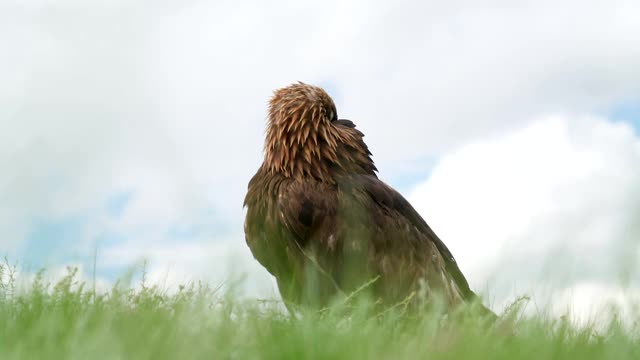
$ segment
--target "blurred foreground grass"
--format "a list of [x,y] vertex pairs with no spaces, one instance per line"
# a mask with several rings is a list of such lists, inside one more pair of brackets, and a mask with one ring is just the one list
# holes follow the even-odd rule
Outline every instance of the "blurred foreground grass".
[[405,318],[398,312],[390,311],[378,316],[367,315],[366,305],[351,306],[350,315],[344,315],[344,305],[321,312],[291,318],[278,303],[236,299],[200,284],[192,284],[173,294],[166,294],[156,287],[141,286],[137,288],[116,285],[108,293],[96,294],[76,280],[76,270],[70,269],[66,277],[54,284],[47,284],[41,271],[26,289],[16,290],[14,268],[5,263],[0,270],[0,359],[306,359],[537,359],[640,359],[640,346],[637,329],[625,329],[614,320],[602,330],[597,331],[592,327],[578,327],[565,321],[542,316],[523,318],[516,305],[501,318],[500,325],[488,328],[482,321],[463,312],[443,319],[432,314],[410,319]]

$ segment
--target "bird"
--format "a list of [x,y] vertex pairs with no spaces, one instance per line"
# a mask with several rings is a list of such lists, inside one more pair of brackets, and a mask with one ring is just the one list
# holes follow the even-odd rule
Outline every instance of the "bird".
[[[274,91],[269,103],[263,162],[249,182],[244,202],[246,209],[244,228],[246,243],[255,259],[275,277],[280,294],[286,305],[317,309],[328,306],[333,300],[365,289],[375,302],[388,306],[401,303],[417,303],[439,298],[448,312],[465,303],[478,302],[478,297],[472,290],[449,249],[420,215],[402,195],[380,179],[370,151],[363,139],[364,135],[351,120],[339,119],[333,99],[321,87],[298,82]],[[480,305],[488,313],[494,313]]]

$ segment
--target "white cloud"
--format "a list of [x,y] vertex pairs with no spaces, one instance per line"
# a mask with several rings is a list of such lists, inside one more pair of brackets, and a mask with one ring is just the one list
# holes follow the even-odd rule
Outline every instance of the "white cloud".
[[225,238],[212,241],[208,238],[202,238],[190,239],[188,243],[176,242],[166,238],[152,238],[143,241],[139,241],[133,244],[127,243],[110,247],[99,252],[98,263],[100,268],[126,268],[134,264],[139,265],[132,269],[139,278],[142,270],[142,264],[146,261],[147,278],[150,284],[156,284],[169,291],[175,291],[179,285],[185,285],[191,282],[203,281],[214,287],[221,286],[226,289],[232,289],[240,294],[255,296],[263,298],[274,298],[278,296],[276,290],[275,281],[259,264],[252,256],[243,238]]
[[615,316],[622,324],[632,328],[636,325],[640,301],[640,289],[636,288],[627,289],[600,283],[582,282],[568,288],[559,290],[554,295],[550,308],[550,314],[557,316],[567,316],[576,323],[582,325],[595,324],[598,329],[605,330]]
[[[75,271],[72,284],[72,290],[76,290],[81,286],[86,290],[94,290],[99,293],[106,293],[110,291],[114,285],[113,282],[105,278],[93,274],[93,269],[86,269],[83,264],[75,263],[70,263],[49,268],[38,276],[41,276],[42,285],[46,286],[49,291],[53,291],[56,285]],[[19,265],[9,264],[12,270],[15,271],[12,275],[14,279],[10,280],[5,265],[5,270],[3,282],[8,289],[4,291],[13,291],[12,295],[17,295],[21,293],[31,291],[38,272],[22,269]]]
[[[486,290],[497,304],[515,294],[538,293],[541,288],[553,291],[582,282],[592,282],[609,286],[616,284],[627,285],[639,269],[635,265],[640,254],[640,230],[636,221],[640,207],[640,140],[628,125],[611,123],[605,119],[587,116],[555,115],[536,119],[529,126],[505,135],[468,144],[443,158],[435,168],[429,180],[417,187],[410,197],[413,204],[450,248],[473,287],[481,291]],[[631,285],[640,287],[636,279]]]
[[[0,201],[0,253],[15,251],[29,232],[34,218],[59,219],[79,214],[89,216],[84,239],[78,239],[78,246],[86,246],[106,232],[122,232],[129,241],[118,250],[123,254],[150,252],[155,240],[167,241],[166,230],[176,224],[225,222],[232,230],[216,233],[210,225],[195,241],[243,246],[241,205],[247,182],[260,163],[266,105],[271,90],[297,80],[324,84],[335,96],[340,116],[351,119],[363,130],[383,178],[395,181],[415,172],[416,163],[437,158],[467,144],[493,138],[522,127],[546,113],[598,113],[636,98],[640,90],[640,49],[634,35],[640,32],[640,7],[636,1],[563,1],[520,1],[504,2],[326,1],[320,8],[307,2],[216,1],[124,1],[98,2],[71,0],[7,1],[1,2],[0,8],[0,105]],[[131,203],[116,220],[105,215],[102,207],[112,195],[131,191]],[[580,186],[570,182],[595,169],[576,165],[576,174],[560,167],[568,188]],[[538,209],[551,200],[524,193],[514,197]],[[597,156],[566,154],[576,161],[596,161]],[[522,216],[503,231],[534,221]],[[602,231],[618,225],[613,215]],[[160,263],[172,259],[168,254],[155,256]],[[197,250],[176,250],[187,258]],[[556,151],[565,151],[560,133]],[[536,173],[540,182],[556,181]],[[582,120],[571,121],[573,132]]]

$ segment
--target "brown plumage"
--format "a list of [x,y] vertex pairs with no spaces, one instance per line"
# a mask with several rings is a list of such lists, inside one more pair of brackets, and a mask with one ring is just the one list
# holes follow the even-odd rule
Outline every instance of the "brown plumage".
[[374,163],[361,133],[350,120],[338,120],[334,102],[322,88],[299,83],[275,91],[270,102],[263,163],[250,182],[244,204],[247,208],[245,223],[246,241],[254,256],[277,280],[281,296],[288,303],[316,307],[325,305],[336,295],[349,294],[371,279],[377,279],[368,288],[371,295],[389,305],[400,302],[421,290],[428,298],[435,293],[442,294],[449,308],[476,298],[450,251],[403,196],[377,178]]

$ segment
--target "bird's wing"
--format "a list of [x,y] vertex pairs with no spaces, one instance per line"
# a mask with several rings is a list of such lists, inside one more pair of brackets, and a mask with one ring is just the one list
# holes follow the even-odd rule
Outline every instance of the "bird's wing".
[[[309,179],[305,180],[295,180],[288,182],[287,186],[282,186],[279,192],[277,204],[281,223],[288,233],[306,262],[310,261],[315,262],[319,258],[335,257],[338,252],[335,233],[337,224],[338,212],[337,187],[320,181]],[[321,271],[327,270],[331,265],[323,263]]]
[[[362,212],[365,216],[346,215],[352,224],[365,222],[370,231],[368,235],[379,271],[385,273],[385,266],[391,268],[388,272],[401,277],[419,276],[419,269],[427,273],[449,297],[471,300],[475,297],[451,252],[425,221],[403,196],[375,176],[369,175],[350,175],[342,178],[338,183],[347,200],[346,212]],[[393,281],[409,281],[402,278]]]
[[[350,290],[343,275],[348,271],[344,266],[343,249],[344,231],[350,229],[340,222],[338,192],[337,185],[310,179],[298,179],[289,182],[280,188],[277,201],[280,220],[288,239],[289,253],[295,255],[295,261],[301,265],[292,269],[294,276],[301,282],[294,286],[298,286],[301,293],[294,296],[299,298],[307,297],[306,302],[314,301],[325,305],[334,296],[347,294]],[[304,293],[303,288],[308,286],[313,283],[314,290],[310,293]]]
[[[464,300],[471,300],[475,297],[453,256],[447,247],[403,196],[373,175],[347,175],[338,178],[338,184],[334,186],[311,180],[291,181],[280,187],[277,200],[277,222],[281,225],[283,245],[287,247],[289,262],[313,266],[326,281],[328,277],[335,288],[348,293],[377,275],[381,276],[378,292],[388,297],[390,301],[400,300],[412,290],[416,290],[417,283],[425,277],[433,288],[440,290],[454,303]],[[302,269],[291,269],[297,272]]]

